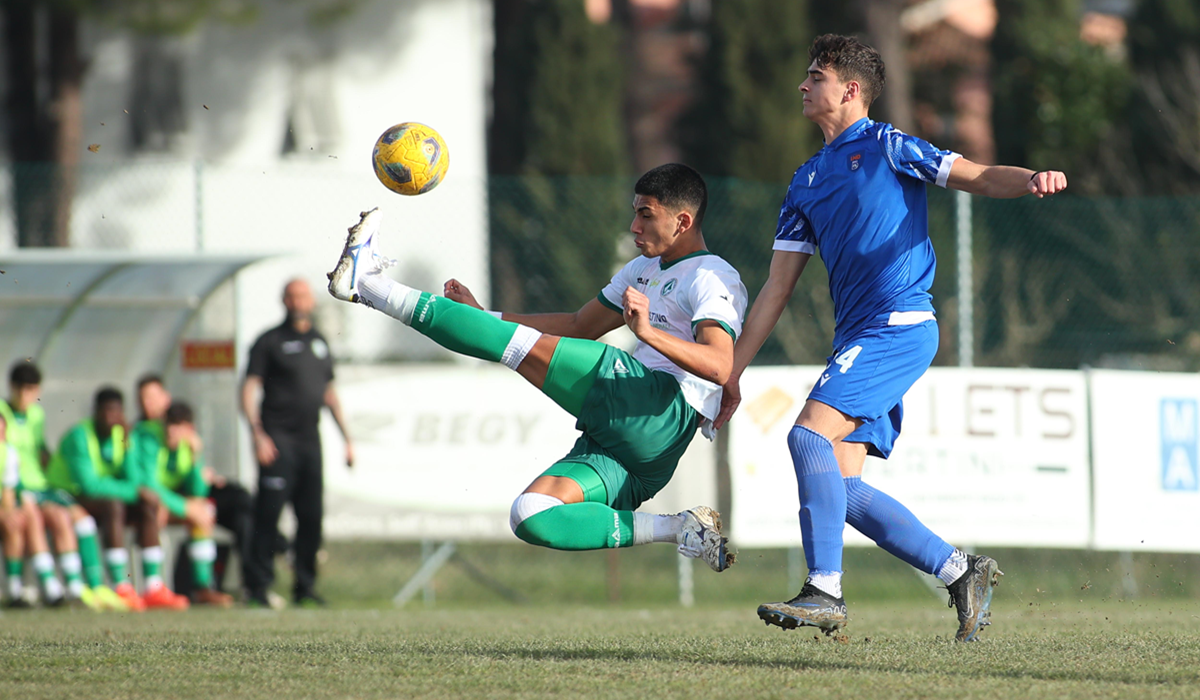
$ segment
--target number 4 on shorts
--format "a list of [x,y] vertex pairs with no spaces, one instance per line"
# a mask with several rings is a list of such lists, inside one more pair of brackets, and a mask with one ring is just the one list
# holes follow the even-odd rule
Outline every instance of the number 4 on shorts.
[[856,345],[843,353],[834,359],[834,363],[838,365],[840,369],[840,373],[845,374],[851,367],[855,360],[862,350],[862,345]]

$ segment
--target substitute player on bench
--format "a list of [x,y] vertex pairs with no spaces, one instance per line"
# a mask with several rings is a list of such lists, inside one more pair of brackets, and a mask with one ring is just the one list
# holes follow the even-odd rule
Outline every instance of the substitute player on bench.
[[[737,272],[725,261],[707,251],[701,229],[708,196],[703,179],[689,167],[670,163],[647,172],[634,186],[632,233],[642,256],[627,264],[597,296],[575,313],[518,315],[483,311],[465,286],[453,279],[445,284],[445,298],[414,290],[380,273],[387,262],[377,253],[379,211],[366,212],[350,231],[343,253],[330,277],[329,291],[338,299],[362,303],[397,319],[450,350],[509,366],[578,419],[581,436],[569,453],[536,479],[512,504],[510,523],[517,537],[532,544],[563,550],[586,550],[664,542],[675,544],[684,555],[702,559],[717,572],[733,563],[717,512],[702,506],[673,516],[633,512],[667,484],[697,428],[716,416],[746,304],[746,294]],[[625,322],[640,340],[632,355],[595,340]]]

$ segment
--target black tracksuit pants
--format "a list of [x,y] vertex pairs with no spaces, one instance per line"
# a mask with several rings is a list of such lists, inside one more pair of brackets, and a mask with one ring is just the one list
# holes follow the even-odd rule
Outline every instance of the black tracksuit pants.
[[[249,491],[239,484],[231,481],[221,486],[211,486],[209,497],[215,504],[217,525],[231,531],[234,537],[234,548],[242,568],[242,583],[246,586],[254,517],[254,500]],[[180,543],[174,576],[175,592],[188,596],[194,588],[191,560],[187,550],[189,541]],[[214,573],[214,588],[223,591],[227,564],[230,551],[226,545],[218,545]]]
[[299,435],[269,428],[265,429],[274,442],[278,452],[276,460],[269,466],[259,465],[258,491],[255,500],[254,528],[248,564],[246,568],[248,590],[252,596],[262,597],[275,581],[274,558],[277,548],[279,518],[286,503],[291,503],[297,522],[297,529],[293,549],[295,578],[292,596],[297,599],[313,594],[317,575],[317,555],[322,539],[323,495],[323,477],[321,443],[316,431]]

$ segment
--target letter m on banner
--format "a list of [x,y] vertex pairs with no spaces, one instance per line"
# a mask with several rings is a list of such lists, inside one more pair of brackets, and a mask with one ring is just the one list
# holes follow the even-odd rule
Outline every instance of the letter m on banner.
[[1200,439],[1199,417],[1196,399],[1181,399],[1163,398],[1160,407],[1160,426],[1162,450],[1162,490],[1167,491],[1200,491],[1200,461],[1198,457],[1198,443]]

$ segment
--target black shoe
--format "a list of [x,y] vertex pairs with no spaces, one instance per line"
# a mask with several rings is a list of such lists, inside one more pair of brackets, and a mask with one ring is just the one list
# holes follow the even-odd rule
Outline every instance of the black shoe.
[[34,605],[29,601],[22,597],[10,599],[4,604],[4,608],[11,610],[26,610],[33,609]]
[[324,608],[328,607],[327,601],[322,597],[314,592],[307,592],[309,593],[296,594],[294,598],[294,603],[297,607],[313,609],[318,608]]
[[843,597],[835,598],[814,586],[810,582],[806,582],[799,594],[791,600],[781,603],[771,603],[760,605],[757,611],[760,618],[768,625],[774,625],[787,629],[794,629],[800,626],[814,626],[819,628],[827,635],[846,625],[848,620],[846,604]]
[[270,602],[264,592],[248,591],[246,597],[245,603],[247,608],[256,609],[271,609]]
[[980,629],[991,624],[990,605],[995,587],[1003,574],[994,560],[985,556],[967,555],[967,571],[955,581],[947,586],[949,594],[949,607],[957,608],[959,627],[955,637],[957,642],[969,642],[975,640]]
[[70,601],[63,595],[56,598],[44,601],[44,606],[48,608],[53,608],[66,607]]

